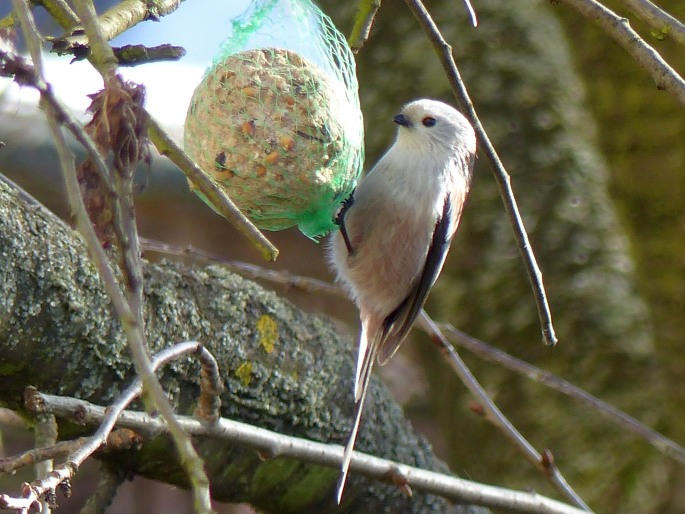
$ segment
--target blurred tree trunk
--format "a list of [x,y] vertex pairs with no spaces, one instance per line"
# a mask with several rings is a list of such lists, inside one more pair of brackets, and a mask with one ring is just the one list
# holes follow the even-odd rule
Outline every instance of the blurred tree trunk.
[[[586,108],[585,86],[575,70],[564,31],[554,13],[563,6],[541,1],[480,0],[474,4],[479,16],[479,28],[471,28],[461,5],[450,0],[434,1],[427,5],[452,47],[478,111],[508,171],[545,280],[560,342],[553,350],[542,346],[534,302],[496,187],[484,157],[478,160],[475,182],[448,263],[429,300],[428,309],[435,319],[451,322],[467,332],[559,374],[653,426],[663,428],[668,421],[663,370],[656,356],[651,318],[638,289],[631,248],[608,188],[608,170],[599,150],[596,124]],[[670,489],[669,464],[658,452],[590,411],[528,381],[496,367],[473,361],[474,370],[496,401],[538,449],[549,448],[572,486],[599,512],[653,512]],[[367,45],[358,54],[362,99],[366,122],[369,164],[387,143],[387,131],[373,129],[380,120],[389,119],[401,103],[420,96],[454,100],[433,49],[409,13],[384,3]],[[421,420],[430,408],[442,427],[432,440],[447,460],[473,478],[549,491],[545,483],[495,431],[469,413],[467,396],[431,346],[406,344],[404,350],[420,354],[430,386],[428,393],[412,405]],[[642,82],[643,89],[634,93],[647,96],[656,91],[646,74],[634,65],[629,74]],[[351,16],[351,7],[325,2],[325,7],[342,16]],[[572,39],[583,39],[587,20],[576,23]],[[615,79],[610,57],[601,62]],[[612,126],[601,129],[604,139],[613,137]],[[607,37],[601,42],[596,38],[593,45],[614,46]],[[631,129],[639,139],[645,132],[634,124]],[[669,311],[672,318],[682,319],[682,312]]]
[[[188,268],[168,263],[145,266],[146,330],[152,353],[186,340],[200,340],[218,360],[225,386],[221,415],[276,431],[324,442],[345,442],[352,415],[353,356],[348,342],[341,338],[330,323],[300,311],[287,302],[251,282],[216,267]],[[45,392],[77,397],[101,405],[109,405],[135,376],[122,330],[80,237],[45,210],[28,205],[0,181],[0,405],[20,410],[23,390],[30,384]],[[282,458],[262,459],[255,450],[208,439],[195,440],[212,484],[212,497],[218,501],[248,502],[266,512],[293,513],[331,511],[335,504],[334,488],[340,471]],[[358,449],[423,468],[446,472],[448,467],[435,458],[426,440],[416,435],[381,383],[375,379],[369,397],[372,414],[366,417],[358,442]],[[419,493],[408,499],[397,487],[377,483],[352,473],[340,512],[365,513],[370,510],[419,513],[480,512],[450,504],[441,498]],[[185,476],[173,457],[173,447],[165,436],[148,438],[142,448],[124,453],[106,452],[99,457],[129,472],[187,487]],[[158,373],[179,414],[192,414],[198,398],[200,370],[196,359],[186,358],[171,363]],[[64,420],[60,424],[60,438],[79,436],[86,429]]]

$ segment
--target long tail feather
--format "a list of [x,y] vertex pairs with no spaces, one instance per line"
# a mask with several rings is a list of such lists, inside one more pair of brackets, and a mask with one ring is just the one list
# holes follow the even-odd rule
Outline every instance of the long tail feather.
[[358,346],[358,353],[354,385],[354,396],[355,402],[359,401],[361,394],[361,376],[366,373],[366,369],[372,364],[373,360],[368,358],[368,336],[367,323],[362,322],[361,332],[360,334]]
[[[358,378],[355,383],[355,417],[353,427],[343,453],[343,458],[340,477],[337,486],[337,501],[340,505],[348,473],[353,450],[355,443],[361,419],[374,361],[376,354],[377,345],[372,343],[364,353],[363,363],[360,368],[358,364]],[[366,333],[363,328],[360,341],[366,337]]]

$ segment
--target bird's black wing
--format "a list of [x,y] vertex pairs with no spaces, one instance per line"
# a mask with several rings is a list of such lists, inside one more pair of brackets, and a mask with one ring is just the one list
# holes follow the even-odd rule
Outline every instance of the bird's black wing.
[[453,206],[448,193],[445,200],[442,214],[436,223],[431,242],[423,269],[419,278],[407,297],[384,319],[384,333],[377,359],[381,365],[385,364],[394,354],[414,323],[424,304],[431,288],[439,275],[445,260],[454,232],[453,226],[457,219],[453,212]]

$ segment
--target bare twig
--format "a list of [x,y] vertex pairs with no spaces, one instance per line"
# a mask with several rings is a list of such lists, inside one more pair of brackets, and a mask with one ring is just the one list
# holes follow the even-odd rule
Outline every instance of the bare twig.
[[[174,11],[179,7],[183,0],[159,0],[152,2],[141,0],[124,0],[102,14],[98,19],[98,24],[101,28],[101,33],[105,40],[109,41],[142,21],[149,20],[155,20]],[[74,53],[75,49],[82,52],[89,47],[90,43],[87,35],[80,31],[72,31],[73,26],[62,26],[71,32],[67,35],[52,39],[53,51],[60,53]],[[43,4],[48,4],[55,8],[60,7],[55,5],[62,0],[42,0]],[[61,13],[64,9],[55,9]]]
[[623,3],[635,14],[648,24],[660,37],[669,38],[684,46],[685,44],[685,25],[677,19],[648,0],[623,0]]
[[47,447],[42,447],[34,448],[15,456],[0,459],[0,473],[10,473],[27,466],[33,465],[39,462],[59,457],[63,457],[72,453],[86,442],[86,438],[82,437],[74,440],[60,442]]
[[[110,407],[102,410],[99,427],[94,435],[86,439],[85,443],[70,455],[65,463],[58,466],[46,477],[24,485],[22,498],[14,498],[7,495],[0,495],[0,508],[13,509],[28,509],[38,501],[47,491],[54,491],[57,486],[73,477],[82,463],[105,443],[118,418],[127,405],[141,393],[143,381],[139,376]],[[179,357],[191,353],[200,352],[204,349],[198,342],[187,342],[178,344],[157,354],[152,360],[151,368],[155,370],[166,363]],[[32,388],[28,388],[25,397],[25,402],[27,409],[37,414],[58,414],[58,410],[54,409],[48,400],[49,395],[44,395]],[[86,422],[89,413],[78,410],[78,418],[80,422]],[[165,420],[165,425],[171,434],[173,429]],[[205,512],[211,512],[211,506]],[[13,0],[18,3],[23,0]]]
[[[50,414],[38,414],[36,417],[36,424],[34,430],[34,435],[35,447],[39,448],[47,446],[52,446],[56,443],[58,435],[58,429],[56,420],[54,415]],[[52,459],[44,459],[36,462],[35,467],[37,479],[41,479],[46,478],[53,469],[53,463]],[[42,510],[45,514],[49,514],[56,506],[54,500],[54,495],[47,495],[41,502]]]
[[[487,485],[413,467],[354,451],[352,466],[357,472],[386,483],[392,483],[392,476],[401,475],[413,489],[439,495],[457,502],[507,509],[512,512],[574,514],[585,512],[565,504],[544,497],[536,493],[521,492]],[[191,417],[177,416],[179,422],[189,434],[223,440],[253,448],[265,454],[293,458],[334,468],[339,468],[342,452],[341,446],[315,442],[291,436],[284,435],[233,420],[221,418],[216,425],[208,425]],[[79,420],[88,425],[100,424],[109,410],[78,399],[40,394],[40,398],[46,409],[58,416],[69,418],[78,413]],[[139,412],[123,411],[118,417],[117,425],[129,428],[138,432],[159,434],[168,430],[164,420]]]
[[496,406],[476,379],[456,351],[449,343],[439,328],[423,309],[419,317],[419,323],[428,333],[433,341],[440,349],[453,369],[470,392],[483,408],[486,418],[509,438],[531,463],[543,471],[555,487],[577,506],[587,511],[591,510],[570,486],[556,468],[548,465],[544,466],[543,456],[538,452],[511,423]]
[[463,0],[469,14],[471,22],[473,26],[473,27],[477,27],[478,23],[477,16],[475,11],[472,5],[470,0]]
[[543,341],[548,345],[552,346],[556,344],[557,340],[552,323],[551,314],[542,280],[542,274],[538,266],[517,206],[511,185],[511,179],[501,162],[478,117],[459,72],[450,46],[446,41],[423,4],[420,0],[404,0],[435,47],[455,96],[466,109],[468,117],[472,123],[487,156],[491,163],[498,184],[505,208],[514,232],[516,242],[532,286],[542,329]]
[[352,52],[356,54],[361,49],[368,39],[373,24],[378,10],[381,5],[381,0],[360,0],[358,9],[353,28],[350,36],[348,40]]
[[628,20],[619,16],[602,4],[594,0],[562,0],[588,19],[594,22],[605,32],[622,46],[635,61],[652,76],[656,84],[657,89],[664,90],[670,94],[685,108],[685,81],[661,56],[655,49],[644,41],[630,26]]
[[108,43],[109,38],[97,16],[92,0],[73,0],[75,8],[89,42],[91,61],[95,67],[106,80],[107,75],[116,73],[117,61],[111,48]]
[[438,324],[453,343],[465,348],[487,361],[496,363],[506,368],[564,394],[584,404],[593,408],[616,423],[621,427],[631,431],[644,439],[662,453],[680,462],[685,464],[685,448],[652,429],[626,413],[599,399],[571,383],[551,373],[510,355],[505,352],[476,339],[458,330],[449,324]]
[[152,47],[147,47],[144,45],[139,44],[137,45],[128,45],[113,48],[114,53],[120,66],[135,66],[148,63],[166,61],[177,61],[187,54],[183,47],[164,44]]
[[79,24],[79,19],[68,4],[66,0],[34,0],[33,3],[37,5],[41,5],[62,27],[74,27]]
[[[114,203],[114,227],[118,234],[119,243],[122,248],[122,267],[127,285],[127,299],[132,317],[122,321],[136,369],[140,377],[143,390],[148,393],[155,407],[166,420],[180,457],[180,461],[188,475],[194,499],[194,508],[199,513],[212,513],[208,478],[204,470],[204,462],[195,450],[189,437],[175,421],[175,414],[171,405],[154,373],[144,334],[142,269],[138,237],[131,189],[134,160],[124,165],[124,169],[115,175],[119,192],[119,201]],[[73,0],[89,41],[91,52],[91,62],[104,78],[106,88],[116,72],[116,59],[97,17],[91,0]]]
[[68,129],[79,143],[83,146],[89,156],[95,164],[98,176],[106,190],[111,193],[115,190],[110,176],[108,167],[94,142],[86,132],[76,118],[55,95],[52,89],[45,81],[42,76],[42,72],[39,73],[36,67],[21,57],[0,49],[0,63],[4,63],[4,75],[12,75],[18,83],[32,87],[40,93],[42,101],[48,103],[62,125]]
[[169,158],[188,178],[219,212],[223,216],[253,244],[267,261],[274,261],[278,254],[278,250],[244,215],[220,187],[201,170],[173,140],[163,130],[155,120],[151,117],[148,130],[151,140],[161,154]]
[[280,271],[268,269],[254,264],[226,259],[222,256],[199,249],[189,245],[181,246],[145,238],[140,238],[142,249],[147,252],[152,252],[181,257],[187,257],[199,262],[219,264],[229,270],[247,278],[264,280],[288,289],[292,289],[309,293],[320,293],[347,298],[341,288],[334,284],[314,278],[296,275],[284,270]]

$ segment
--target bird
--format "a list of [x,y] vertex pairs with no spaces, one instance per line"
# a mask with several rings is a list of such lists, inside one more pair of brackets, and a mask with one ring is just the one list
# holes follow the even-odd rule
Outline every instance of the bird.
[[341,502],[374,362],[384,365],[395,353],[411,328],[442,268],[458,224],[470,185],[476,153],[476,138],[474,130],[464,115],[448,104],[433,99],[418,99],[404,105],[393,120],[397,127],[394,143],[360,182],[352,194],[342,205],[335,220],[340,229],[334,232],[328,244],[328,258],[337,278],[359,309],[361,326],[354,383],[354,423],[344,450],[340,476],[337,486],[337,503]]

